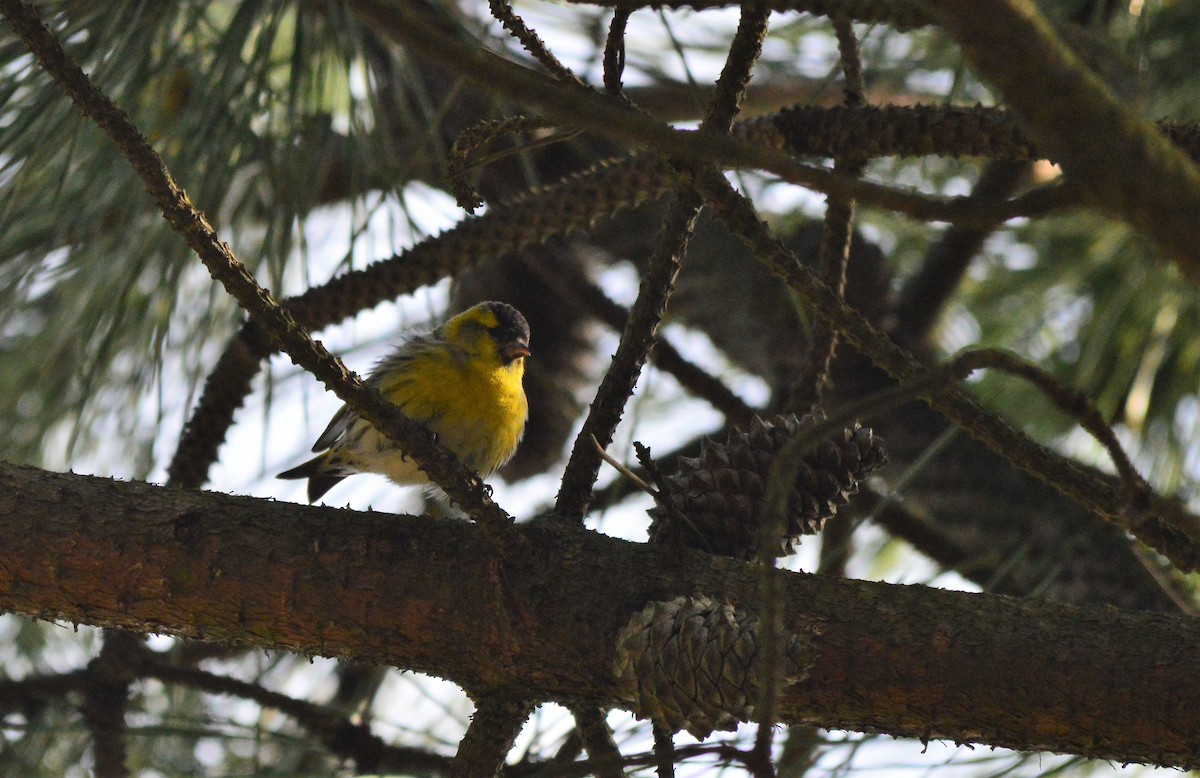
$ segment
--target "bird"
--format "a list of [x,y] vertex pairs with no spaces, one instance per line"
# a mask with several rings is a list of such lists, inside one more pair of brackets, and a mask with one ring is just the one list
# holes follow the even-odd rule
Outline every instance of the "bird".
[[[490,476],[514,455],[523,434],[529,413],[523,383],[525,359],[530,356],[530,328],[524,316],[512,305],[490,300],[475,305],[430,331],[407,334],[392,352],[382,358],[365,381],[410,418],[423,424],[464,464],[484,477]],[[380,473],[401,486],[434,486],[407,454],[344,404],[316,441],[311,451],[323,453],[276,476],[282,479],[308,479],[307,494],[311,504],[345,478],[358,473]]]

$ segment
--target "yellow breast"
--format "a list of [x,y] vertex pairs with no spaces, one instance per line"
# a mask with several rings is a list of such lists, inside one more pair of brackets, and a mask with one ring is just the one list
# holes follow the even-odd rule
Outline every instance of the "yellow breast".
[[424,423],[437,435],[440,442],[456,454],[465,465],[485,476],[492,474],[513,455],[522,437],[528,414],[527,399],[522,385],[524,358],[505,366],[489,360],[461,358],[440,351],[416,355],[407,369],[384,380],[380,388],[385,398],[397,405],[409,416]]

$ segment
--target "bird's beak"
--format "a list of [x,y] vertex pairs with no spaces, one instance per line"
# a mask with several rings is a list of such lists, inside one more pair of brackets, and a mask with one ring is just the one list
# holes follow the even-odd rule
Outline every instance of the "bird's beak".
[[523,341],[515,341],[503,345],[500,349],[501,356],[505,364],[509,364],[518,358],[530,356],[530,351],[527,343]]

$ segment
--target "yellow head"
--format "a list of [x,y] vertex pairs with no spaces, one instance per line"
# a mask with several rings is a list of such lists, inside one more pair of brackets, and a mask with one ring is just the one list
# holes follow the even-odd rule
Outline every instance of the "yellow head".
[[491,301],[479,304],[450,319],[441,327],[443,339],[464,359],[471,359],[484,370],[507,369],[519,375],[523,374],[524,358],[530,354],[529,345],[530,332],[528,323],[522,314],[511,306],[500,302]]

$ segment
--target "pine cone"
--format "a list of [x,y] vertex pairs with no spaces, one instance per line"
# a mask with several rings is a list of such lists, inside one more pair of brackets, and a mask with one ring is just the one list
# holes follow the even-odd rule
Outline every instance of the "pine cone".
[[[696,738],[704,739],[715,730],[734,730],[739,722],[752,720],[761,694],[760,676],[762,668],[759,655],[760,629],[758,618],[752,613],[740,612],[727,602],[680,596],[668,601],[652,602],[632,616],[618,635],[613,668],[619,694],[637,715],[649,718],[671,733],[684,728]],[[800,634],[782,635],[782,684],[788,687],[806,678],[816,656],[809,640]]]
[[[755,417],[747,433],[735,428],[722,445],[705,438],[698,458],[680,457],[678,474],[666,477],[659,503],[651,512],[650,542],[688,546],[741,559],[752,559],[758,556],[760,514],[767,480],[776,455],[797,433],[815,426],[821,419],[808,414],[802,418],[778,416],[769,423]],[[857,489],[860,480],[887,461],[882,440],[873,436],[871,429],[857,425],[815,445],[799,467],[789,502],[789,512],[782,545],[775,553],[776,557],[792,553],[801,535],[817,533]]]

